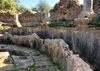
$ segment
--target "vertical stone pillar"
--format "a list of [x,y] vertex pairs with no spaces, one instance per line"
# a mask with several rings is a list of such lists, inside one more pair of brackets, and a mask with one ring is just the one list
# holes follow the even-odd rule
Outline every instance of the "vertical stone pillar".
[[22,26],[19,21],[18,18],[18,14],[15,14],[14,17],[14,24],[18,25],[16,26],[18,27],[22,27]]
[[50,22],[50,13],[49,12],[45,12],[45,18],[44,22],[45,24],[49,24]]
[[50,13],[49,12],[45,12],[45,19],[49,20],[50,18]]
[[44,20],[41,21],[44,23],[41,23],[42,28],[48,28],[48,26],[50,23],[50,13],[49,12],[45,12],[45,16]]
[[83,9],[82,13],[79,15],[79,18],[88,18],[93,17],[95,13],[94,14],[93,7],[93,0],[84,0]]
[[83,4],[84,11],[93,11],[93,0],[84,0],[84,6]]

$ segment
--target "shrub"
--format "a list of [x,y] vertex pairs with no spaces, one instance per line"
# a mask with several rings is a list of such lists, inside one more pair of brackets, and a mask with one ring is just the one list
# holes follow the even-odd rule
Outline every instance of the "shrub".
[[66,21],[66,20],[63,16],[60,20],[59,18],[59,21]]
[[97,27],[100,27],[100,16],[95,16],[97,17],[93,17],[92,20],[91,25],[93,25]]
[[61,25],[53,24],[49,24],[49,27],[55,28],[59,28],[58,29],[66,27],[66,25]]
[[75,27],[75,25],[71,24],[67,24],[66,28],[67,27]]

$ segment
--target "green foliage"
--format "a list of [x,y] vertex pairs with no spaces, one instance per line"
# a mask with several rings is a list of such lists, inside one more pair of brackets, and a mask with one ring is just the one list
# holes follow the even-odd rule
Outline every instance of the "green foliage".
[[8,47],[6,46],[1,46],[2,49]]
[[0,24],[3,24],[1,21]]
[[63,16],[60,20],[59,18],[59,21],[66,21],[66,20]]
[[13,51],[10,52],[11,55],[21,56],[25,56],[24,53],[20,52],[17,52],[13,50]]
[[1,27],[0,26],[0,30],[9,29],[11,27],[5,26]]
[[39,7],[40,11],[42,11],[47,12],[51,10],[50,6],[44,1],[41,1],[40,8]]
[[1,57],[0,57],[1,60],[3,58]]
[[23,5],[21,5],[19,9],[19,12],[23,13],[24,12],[29,10],[31,10]]
[[66,27],[65,25],[61,25],[53,24],[49,24],[49,27],[55,28],[59,28],[58,29]]
[[18,3],[13,0],[0,0],[0,10],[13,10],[11,11],[17,12],[17,10],[19,7],[19,5],[17,4]]
[[92,18],[92,23],[90,24],[97,26],[95,27],[100,27],[100,16],[97,16]]
[[52,63],[55,67],[56,65],[58,69],[62,71],[64,71],[62,67],[59,63],[54,62],[53,57],[53,56],[49,54],[44,52],[37,48],[35,48],[36,50],[40,52],[40,53],[45,55],[49,57],[51,61],[51,65]]
[[13,66],[15,67],[11,70],[5,70],[8,71],[20,71],[19,67],[18,69],[16,65],[18,63],[14,63]]
[[32,8],[32,11],[37,11],[35,12],[41,11],[37,8]]
[[16,67],[16,63],[14,63],[14,67],[13,71],[18,71],[21,70]]
[[66,28],[67,27],[75,27],[75,25],[71,24],[67,24]]
[[35,67],[36,69],[35,64],[36,62],[34,58],[33,61],[34,64],[33,65],[32,71],[35,71]]
[[54,28],[60,29],[61,28],[71,27],[75,27],[76,25],[71,24],[63,25],[51,24],[49,24],[49,27]]

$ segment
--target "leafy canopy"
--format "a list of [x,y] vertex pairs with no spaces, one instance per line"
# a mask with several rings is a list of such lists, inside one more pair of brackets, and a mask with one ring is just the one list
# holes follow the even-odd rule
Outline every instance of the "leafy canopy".
[[0,10],[11,10],[15,12],[17,12],[17,10],[19,7],[18,2],[20,1],[16,0],[17,1],[13,0],[0,0]]
[[40,9],[39,7],[40,11],[44,11],[47,12],[51,10],[51,8],[45,1],[41,1],[40,5]]

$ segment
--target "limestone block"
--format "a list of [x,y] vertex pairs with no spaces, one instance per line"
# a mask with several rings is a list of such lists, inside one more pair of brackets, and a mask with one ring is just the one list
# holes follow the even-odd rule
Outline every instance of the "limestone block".
[[43,42],[43,41],[37,34],[33,33],[32,35],[28,36],[28,42],[30,43],[30,47],[41,48],[42,48]]
[[14,16],[14,24],[18,25],[16,26],[18,27],[22,27],[22,26],[19,21],[18,16],[16,13]]
[[1,60],[3,58],[8,58],[8,56],[10,56],[9,52],[0,52],[0,56]]
[[82,18],[90,18],[95,16],[95,13],[92,11],[84,11],[77,17]]

